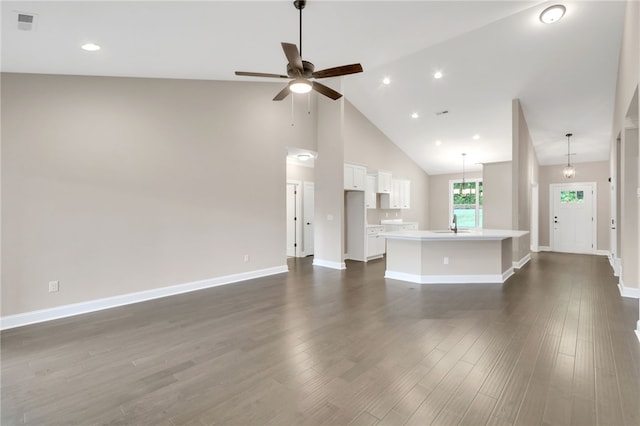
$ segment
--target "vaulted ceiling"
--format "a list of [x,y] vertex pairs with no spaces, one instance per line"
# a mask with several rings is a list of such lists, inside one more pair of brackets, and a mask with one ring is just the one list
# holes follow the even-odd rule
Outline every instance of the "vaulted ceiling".
[[[303,14],[303,58],[312,61],[318,69],[360,61],[366,72],[341,78],[345,97],[394,142],[430,174],[460,171],[461,153],[466,152],[469,169],[480,169],[479,163],[511,160],[511,99],[521,99],[539,161],[543,166],[567,162],[566,132],[573,132],[571,162],[608,160],[617,70],[625,5],[622,1],[591,1],[563,2],[567,11],[562,20],[553,24],[541,24],[538,14],[552,3],[535,1],[341,1],[309,0]],[[90,1],[2,2],[2,71],[11,72],[229,80],[255,80],[234,76],[234,70],[285,73],[285,59],[279,42],[298,43],[298,12],[289,1],[138,1],[108,2]],[[18,30],[17,13],[35,14],[33,31]],[[78,47],[88,41],[101,45],[101,51],[87,53]],[[434,72],[441,71],[442,78],[434,79]],[[275,95],[281,82],[274,82]],[[382,84],[386,76],[391,84]]]

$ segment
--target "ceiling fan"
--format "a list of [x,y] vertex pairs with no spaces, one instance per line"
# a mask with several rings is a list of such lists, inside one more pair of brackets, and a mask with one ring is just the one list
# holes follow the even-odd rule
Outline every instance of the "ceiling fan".
[[294,44],[282,42],[281,44],[285,55],[288,61],[287,68],[287,75],[264,73],[236,71],[235,75],[242,76],[261,77],[291,79],[286,87],[279,92],[273,99],[275,101],[280,101],[286,98],[291,91],[298,93],[306,93],[313,90],[334,100],[338,99],[343,96],[338,92],[316,81],[310,79],[316,79],[340,76],[362,72],[363,68],[359,63],[341,66],[315,71],[314,64],[308,61],[302,60],[302,11],[306,5],[306,0],[296,0],[292,4],[299,10],[300,32],[300,51],[298,51],[298,47]]

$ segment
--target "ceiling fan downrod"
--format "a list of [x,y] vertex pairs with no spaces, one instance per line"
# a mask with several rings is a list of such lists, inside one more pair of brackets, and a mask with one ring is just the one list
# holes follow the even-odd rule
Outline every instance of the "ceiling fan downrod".
[[302,11],[306,5],[306,0],[295,0],[293,3],[295,7],[295,8],[299,10],[299,52],[301,58],[302,56]]

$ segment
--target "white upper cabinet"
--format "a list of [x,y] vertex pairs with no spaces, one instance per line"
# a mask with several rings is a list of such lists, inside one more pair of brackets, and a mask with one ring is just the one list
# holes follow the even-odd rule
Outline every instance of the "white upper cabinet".
[[378,171],[376,176],[377,178],[377,187],[376,192],[380,193],[387,194],[391,193],[391,186],[392,176],[391,172],[382,171]]
[[411,205],[411,196],[410,185],[412,183],[408,180],[400,180],[399,186],[400,192],[400,204],[402,209],[409,209]]
[[367,175],[366,178],[365,202],[365,207],[368,209],[374,209],[377,207],[376,196],[376,176],[372,175]]
[[364,191],[366,186],[366,167],[350,164],[344,164],[344,189],[349,190]]
[[401,179],[391,179],[391,192],[388,194],[381,194],[380,199],[380,207],[383,209],[409,209],[411,204],[410,181]]

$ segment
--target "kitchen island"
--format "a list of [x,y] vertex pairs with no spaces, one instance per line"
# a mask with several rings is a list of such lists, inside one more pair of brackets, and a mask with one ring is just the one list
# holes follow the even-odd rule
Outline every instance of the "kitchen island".
[[[381,234],[386,238],[387,251],[385,278],[389,278],[423,284],[490,283],[504,283],[513,273],[513,239],[527,235],[529,231],[481,229],[483,230],[460,230],[456,233],[448,230],[438,231],[414,230],[408,231],[386,232]],[[527,263],[518,259],[518,264]]]

